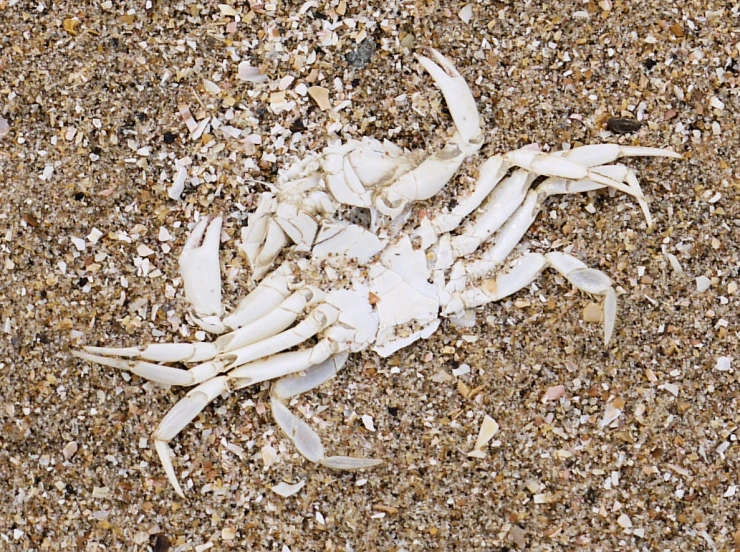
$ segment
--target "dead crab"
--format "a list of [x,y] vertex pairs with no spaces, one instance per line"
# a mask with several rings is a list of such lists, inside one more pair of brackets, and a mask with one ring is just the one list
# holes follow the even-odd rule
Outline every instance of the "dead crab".
[[[181,273],[193,320],[210,333],[223,334],[212,342],[156,344],[123,348],[86,347],[75,356],[132,373],[166,385],[196,386],[169,411],[154,433],[154,444],[173,488],[182,496],[168,443],[214,399],[225,393],[272,379],[271,404],[274,419],[306,459],[337,469],[368,468],[380,460],[326,455],[317,433],[284,405],[287,399],[323,384],[341,369],[350,353],[370,349],[384,357],[436,331],[442,317],[461,318],[478,307],[506,297],[529,285],[547,267],[555,269],[580,291],[602,298],[605,342],[610,342],[616,319],[616,295],[608,276],[564,252],[512,254],[549,195],[584,192],[609,187],[635,197],[650,223],[650,215],[634,172],[616,161],[619,157],[646,156],[681,157],[667,150],[604,144],[551,153],[528,147],[492,157],[481,166],[475,187],[452,208],[441,208],[427,217],[409,217],[414,202],[433,197],[451,180],[466,157],[476,154],[484,142],[474,97],[463,78],[446,58],[432,49],[433,58],[417,57],[443,93],[456,128],[451,140],[437,153],[407,152],[390,143],[366,138],[327,148],[292,165],[280,175],[271,192],[263,193],[242,234],[239,249],[245,254],[258,285],[226,317],[222,303],[219,255],[222,217],[201,218],[192,231],[180,257]],[[192,364],[187,370],[172,363]]]

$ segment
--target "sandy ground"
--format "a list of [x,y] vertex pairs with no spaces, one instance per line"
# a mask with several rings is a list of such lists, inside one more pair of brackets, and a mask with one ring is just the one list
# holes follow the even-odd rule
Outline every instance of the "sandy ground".
[[[738,375],[740,368],[739,76],[740,12],[721,2],[472,2],[396,2],[235,3],[232,10],[212,2],[32,2],[0,0],[0,117],[0,222],[0,423],[0,550],[280,550],[732,550],[740,547]],[[684,160],[627,160],[638,171],[656,221],[650,231],[633,199],[604,192],[552,198],[527,236],[533,252],[565,249],[612,276],[618,286],[620,311],[614,341],[605,349],[599,324],[582,320],[589,299],[549,272],[510,300],[484,308],[475,327],[461,330],[445,322],[434,336],[384,360],[371,353],[353,356],[340,377],[296,401],[333,453],[377,456],[385,465],[364,473],[336,473],[301,459],[265,410],[267,384],[215,402],[172,443],[188,499],[180,500],[168,485],[148,437],[164,413],[185,393],[70,357],[70,350],[83,344],[127,345],[197,337],[187,321],[176,257],[197,214],[229,214],[222,257],[229,305],[246,292],[249,272],[234,248],[243,213],[282,165],[326,145],[328,138],[386,137],[407,148],[440,148],[452,125],[441,97],[412,55],[431,45],[446,53],[470,83],[486,125],[486,145],[442,195],[424,207],[439,210],[470,183],[484,157],[536,142],[551,149],[604,142],[665,147],[684,154]],[[501,426],[482,459],[468,456],[486,414]],[[606,131],[610,116],[643,121],[640,130],[619,136]],[[239,80],[238,63],[263,69],[267,84]],[[301,492],[284,499],[270,489],[279,482],[306,482]],[[181,200],[171,200],[167,193],[181,167],[188,174]],[[177,108],[185,104],[202,127],[192,136]],[[316,105],[304,87],[322,86],[330,107]],[[362,415],[373,417],[375,432],[364,427]]]

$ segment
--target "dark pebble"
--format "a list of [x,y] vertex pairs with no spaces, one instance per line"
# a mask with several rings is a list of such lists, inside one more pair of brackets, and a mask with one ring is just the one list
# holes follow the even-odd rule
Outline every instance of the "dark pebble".
[[625,118],[610,118],[607,122],[607,128],[608,130],[617,134],[623,134],[635,132],[640,129],[641,123],[633,119]]

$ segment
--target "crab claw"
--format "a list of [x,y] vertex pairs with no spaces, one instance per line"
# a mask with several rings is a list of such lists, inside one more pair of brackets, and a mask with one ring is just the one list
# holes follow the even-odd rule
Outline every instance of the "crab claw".
[[452,63],[443,55],[435,49],[429,49],[437,63],[424,56],[419,55],[415,56],[421,64],[432,77],[444,96],[447,105],[458,133],[465,143],[458,145],[472,148],[471,152],[465,152],[469,155],[478,150],[482,144],[483,138],[480,126],[480,119],[475,100],[468,85]]
[[220,237],[222,222],[222,216],[216,216],[210,222],[208,217],[202,218],[195,227],[188,238],[179,259],[180,271],[182,276],[186,298],[191,306],[191,311],[196,323],[205,330],[211,333],[222,333],[227,329],[221,320],[223,309],[221,298],[221,280],[219,256]]

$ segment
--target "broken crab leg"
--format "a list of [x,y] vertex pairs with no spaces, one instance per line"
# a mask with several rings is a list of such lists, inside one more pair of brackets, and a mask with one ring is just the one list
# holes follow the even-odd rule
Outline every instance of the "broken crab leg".
[[153,435],[155,448],[159,456],[169,481],[179,496],[185,497],[177,479],[172,461],[172,451],[167,443],[171,440],[183,429],[218,396],[229,390],[226,375],[210,379],[192,390],[171,409],[160,423]]
[[347,353],[341,353],[332,356],[321,363],[308,369],[304,375],[298,376],[291,376],[278,380],[273,386],[271,392],[271,405],[273,417],[280,428],[293,443],[300,454],[310,461],[333,469],[350,470],[369,468],[381,464],[382,460],[342,456],[324,457],[324,447],[317,433],[305,422],[292,413],[286,406],[283,401],[301,393],[314,389],[335,376],[345,363],[347,359]]
[[235,368],[247,363],[285,350],[300,344],[337,321],[341,313],[338,309],[328,304],[324,303],[315,308],[305,319],[292,328],[266,339],[221,355],[217,359],[227,363],[229,369]]
[[584,263],[571,255],[560,252],[551,252],[544,255],[537,253],[529,253],[516,260],[510,270],[498,274],[495,279],[484,280],[480,286],[465,286],[465,282],[458,282],[457,286],[462,292],[452,293],[452,299],[444,306],[443,314],[461,317],[464,310],[479,307],[491,302],[500,300],[513,294],[530,285],[545,268],[551,267],[565,277],[574,287],[588,294],[603,297],[602,306],[604,314],[604,340],[607,345],[611,339],[615,325],[617,308],[616,296],[611,279],[603,272],[589,267]]
[[229,379],[234,381],[232,389],[239,389],[306,370],[323,362],[332,355],[337,353],[337,344],[328,339],[324,339],[312,347],[304,350],[281,353],[245,364],[231,371],[228,375]]
[[296,416],[277,398],[271,398],[271,405],[272,413],[275,421],[284,433],[292,442],[300,454],[310,461],[316,463],[324,458],[324,447],[317,433],[305,422]]
[[324,447],[317,433],[305,422],[293,414],[279,398],[272,396],[271,405],[273,417],[277,424],[294,445],[301,455],[311,462],[318,463],[328,468],[340,470],[354,470],[370,468],[381,464],[383,460],[341,456],[324,457]]
[[586,293],[604,297],[602,305],[604,313],[604,342],[608,345],[612,335],[616,318],[616,294],[613,288],[612,280],[604,273],[596,269],[590,268],[578,259],[568,254],[560,252],[546,253],[547,263],[565,277],[576,288]]
[[159,383],[166,385],[173,385],[184,386],[193,385],[195,382],[192,374],[188,371],[173,367],[165,366],[143,361],[137,361],[120,358],[113,358],[92,354],[82,351],[72,351],[72,355],[85,360],[114,368],[131,372],[144,378]]
[[97,355],[82,351],[72,351],[73,356],[93,362],[133,373],[148,380],[165,385],[190,386],[201,383],[217,375],[223,371],[226,364],[218,360],[211,360],[200,364],[188,370],[142,361],[129,360],[124,358],[113,358],[106,356]]
[[151,344],[144,347],[128,347],[124,348],[87,346],[83,349],[89,353],[108,356],[114,356],[132,358],[140,358],[151,361],[160,362],[198,362],[214,358],[221,351],[212,343],[201,342],[199,343],[179,343]]
[[263,340],[278,334],[291,326],[304,311],[306,307],[322,299],[324,295],[321,291],[313,287],[305,287],[292,294],[270,312],[254,321],[218,338],[215,343],[218,352],[230,352],[240,348]]
[[542,176],[558,177],[573,180],[587,179],[612,188],[637,198],[643,198],[641,191],[636,190],[629,186],[601,174],[595,169],[590,169],[559,155],[544,153],[534,149],[523,148],[505,154],[504,158],[512,164]]
[[254,290],[241,300],[234,312],[224,318],[224,322],[229,328],[237,329],[262,317],[280,305],[291,293],[289,285],[293,278],[291,268],[288,263],[284,263],[277,269],[264,278]]
[[326,360],[309,368],[302,374],[296,374],[278,379],[273,385],[271,391],[274,396],[283,401],[316,388],[334,377],[342,369],[348,358],[348,351],[343,353],[335,354]]
[[571,161],[585,167],[593,167],[601,165],[605,165],[623,157],[663,157],[681,159],[682,155],[672,151],[658,148],[633,146],[623,146],[616,144],[599,144],[578,147],[570,150],[556,153],[561,155]]

